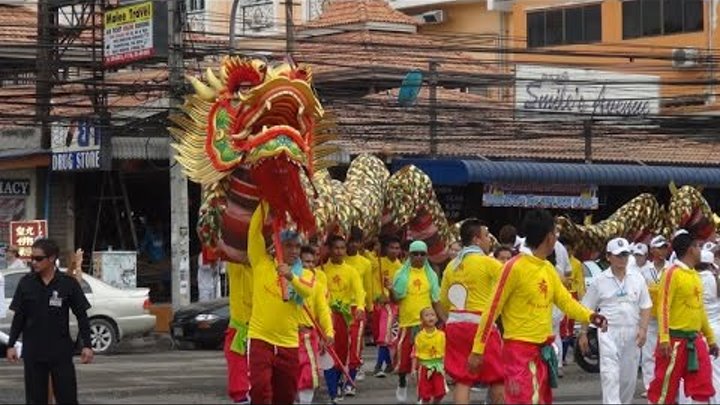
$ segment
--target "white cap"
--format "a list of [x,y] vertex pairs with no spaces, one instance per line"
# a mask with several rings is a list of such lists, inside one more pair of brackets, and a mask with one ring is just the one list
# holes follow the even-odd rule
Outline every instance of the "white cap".
[[664,246],[669,246],[669,244],[663,235],[658,235],[652,239],[650,243],[650,247],[655,248],[660,248]]
[[711,241],[709,241],[702,245],[702,250],[705,251],[713,252],[718,246],[719,245]]
[[611,254],[616,256],[625,253],[630,254],[631,252],[630,247],[630,243],[626,239],[622,238],[616,238],[609,241],[607,245],[606,251]]
[[707,250],[702,250],[701,253],[701,263],[708,264],[710,264],[716,267],[714,260],[714,254],[711,252]]
[[640,255],[644,256],[648,254],[648,248],[646,244],[642,243],[639,243],[635,244],[631,252],[635,255]]
[[685,234],[689,234],[689,232],[687,230],[683,229],[678,229],[673,235],[673,239],[680,235]]

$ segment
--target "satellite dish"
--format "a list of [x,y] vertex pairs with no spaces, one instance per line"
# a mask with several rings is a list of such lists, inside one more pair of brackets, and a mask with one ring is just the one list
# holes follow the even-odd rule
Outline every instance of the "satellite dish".
[[423,75],[421,71],[417,70],[414,70],[406,74],[406,75],[402,82],[398,96],[398,104],[402,106],[409,106],[415,103],[423,83]]

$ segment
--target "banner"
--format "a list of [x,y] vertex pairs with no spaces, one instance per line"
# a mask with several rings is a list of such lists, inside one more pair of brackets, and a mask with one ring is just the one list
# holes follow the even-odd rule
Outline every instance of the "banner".
[[31,255],[32,246],[37,239],[48,237],[48,228],[46,220],[31,220],[27,221],[14,221],[10,222],[10,244],[19,247],[19,256],[24,259],[29,259]]
[[509,207],[555,209],[598,210],[599,202],[597,196],[597,186],[591,185],[540,185],[530,184],[526,185],[514,184],[487,184],[483,194],[483,205],[489,207]]

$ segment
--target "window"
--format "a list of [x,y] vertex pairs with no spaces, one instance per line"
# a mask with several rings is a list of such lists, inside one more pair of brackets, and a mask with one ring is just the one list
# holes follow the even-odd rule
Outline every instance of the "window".
[[88,283],[83,279],[79,281],[80,282],[82,290],[85,294],[90,294],[92,293],[92,289]]
[[563,8],[546,10],[527,13],[527,44],[528,48],[547,46],[588,43],[601,41],[601,4],[597,4],[581,7]]
[[187,0],[187,11],[190,12],[195,12],[204,11],[205,9],[205,0]]
[[704,7],[703,0],[627,0],[622,3],[623,25],[623,39],[629,39],[646,36],[669,35],[678,33],[702,31],[704,26]]
[[5,275],[4,278],[5,286],[4,291],[6,299],[9,299],[13,297],[19,282],[22,277],[28,273],[23,272],[21,273],[13,273]]

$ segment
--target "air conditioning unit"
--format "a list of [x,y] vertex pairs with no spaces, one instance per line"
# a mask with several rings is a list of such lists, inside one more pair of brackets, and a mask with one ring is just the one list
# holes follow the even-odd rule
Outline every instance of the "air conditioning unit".
[[695,48],[677,48],[672,50],[672,67],[678,69],[684,69],[697,67],[701,62],[701,53],[699,49]]
[[413,16],[422,24],[439,24],[445,22],[445,15],[443,10],[434,10]]

